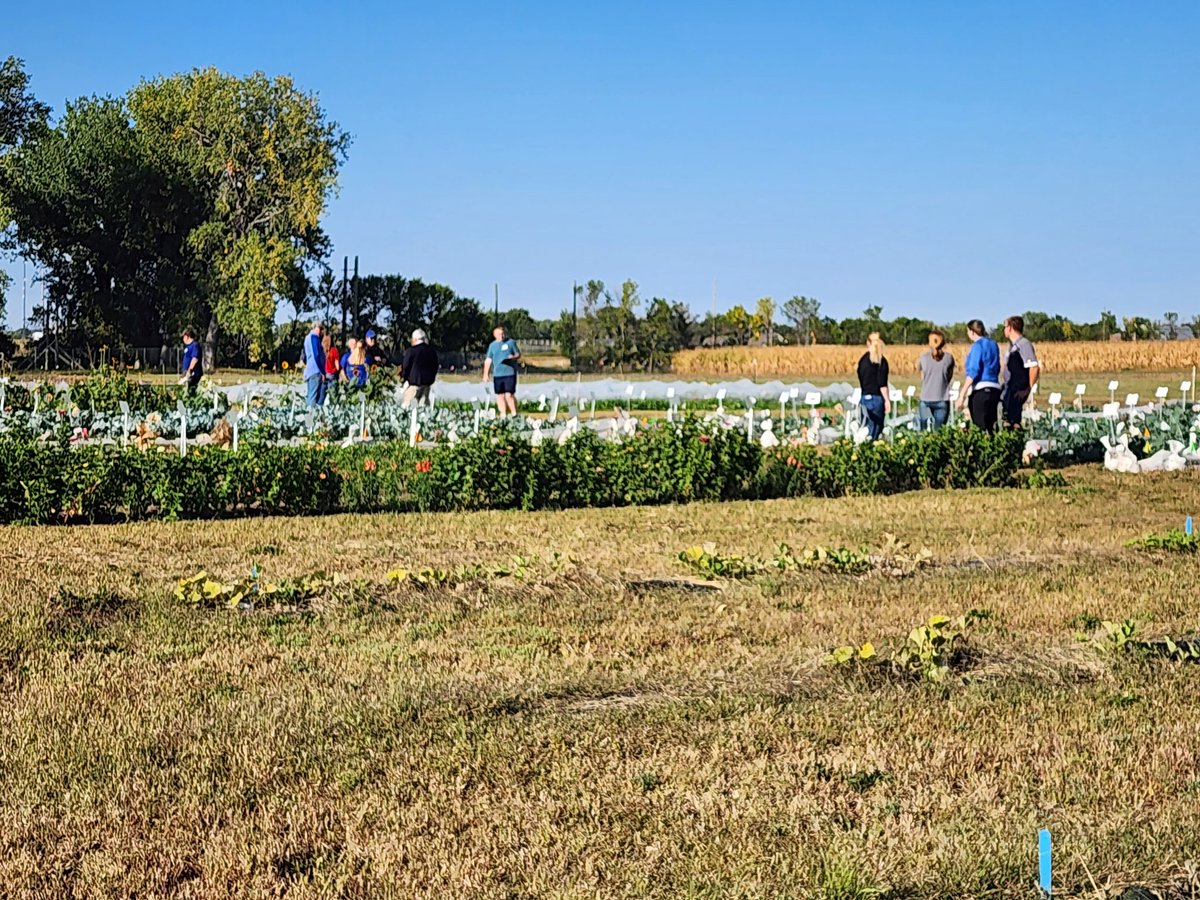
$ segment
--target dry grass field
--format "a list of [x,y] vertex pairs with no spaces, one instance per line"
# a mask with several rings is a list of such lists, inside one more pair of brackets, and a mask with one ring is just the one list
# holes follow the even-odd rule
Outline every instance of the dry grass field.
[[[1034,896],[1037,828],[1051,827],[1056,845],[1056,896],[1102,897],[1133,881],[1196,897],[1200,822],[1200,692],[1194,665],[1106,651],[1080,637],[1103,619],[1134,619],[1145,636],[1196,630],[1196,559],[1128,550],[1126,540],[1177,526],[1200,506],[1200,478],[1187,474],[1119,478],[1097,468],[1070,470],[1071,488],[529,514],[416,515],[0,529],[5,589],[0,597],[0,896],[17,898],[440,897],[944,898]],[[675,554],[705,540],[726,553],[769,555],[782,540],[794,547],[879,545],[888,531],[932,552],[931,567],[910,577],[790,573],[706,582],[684,569]],[[871,641],[886,655],[932,614],[955,614],[986,611],[969,636],[970,658],[939,685],[876,668],[821,665],[834,645]],[[319,569],[349,578],[293,611],[194,609],[173,599],[174,582],[203,568],[222,580],[243,577],[256,560],[269,578],[298,577]],[[387,584],[388,569],[497,564],[526,555],[517,577],[417,590]],[[576,562],[549,563],[550,552],[574,554]]]
[[[816,345],[781,347],[739,347],[683,351],[675,355],[673,369],[678,376],[761,377],[789,376],[840,378],[852,374],[864,350],[860,346]],[[1109,342],[1043,342],[1037,344],[1038,358],[1047,372],[1087,374],[1118,372],[1188,372],[1200,363],[1200,341],[1175,341]],[[922,345],[896,345],[887,347],[886,354],[895,373],[915,372],[917,359],[927,349]],[[960,361],[964,360],[969,346],[963,338],[949,347]]]

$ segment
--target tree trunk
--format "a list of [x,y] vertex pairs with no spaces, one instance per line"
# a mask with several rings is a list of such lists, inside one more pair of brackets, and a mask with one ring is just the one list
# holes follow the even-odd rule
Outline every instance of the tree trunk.
[[214,311],[210,316],[203,347],[203,366],[205,373],[212,373],[216,370],[217,346],[220,330],[219,320]]

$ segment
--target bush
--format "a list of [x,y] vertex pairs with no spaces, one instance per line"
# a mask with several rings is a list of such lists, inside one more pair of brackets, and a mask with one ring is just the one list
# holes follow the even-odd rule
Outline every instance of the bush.
[[840,442],[827,452],[808,446],[765,452],[736,430],[707,430],[695,421],[647,428],[621,443],[606,441],[585,430],[564,443],[547,442],[539,447],[499,430],[433,449],[412,448],[400,442],[342,447],[256,445],[248,440],[238,453],[213,447],[194,450],[184,458],[172,453],[36,442],[27,435],[0,436],[0,522],[34,523],[154,518],[210,518],[240,515],[474,509],[551,509],[806,496],[824,497],[898,492],[923,488],[995,487],[1011,484],[1020,462],[1021,437],[1007,432],[991,438],[976,431],[950,431],[861,445]]
[[756,496],[764,498],[786,496],[832,496],[886,494],[925,488],[1005,487],[1014,483],[1015,473],[1020,465],[1023,440],[1019,433],[1006,431],[990,436],[977,429],[943,429],[929,434],[898,436],[894,443],[878,442],[859,444],[840,440],[826,454],[813,447],[779,448],[766,455],[758,477]]

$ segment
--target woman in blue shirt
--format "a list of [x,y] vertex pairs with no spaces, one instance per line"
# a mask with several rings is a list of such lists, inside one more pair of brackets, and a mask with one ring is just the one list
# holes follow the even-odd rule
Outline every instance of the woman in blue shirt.
[[352,338],[347,341],[348,351],[342,356],[341,374],[343,379],[352,387],[361,387],[367,385],[369,364],[367,358],[365,345],[361,339]]
[[967,402],[968,392],[971,421],[978,427],[989,433],[995,432],[1000,398],[1000,358],[998,345],[987,334],[984,324],[978,319],[969,321],[967,328],[972,345],[965,362],[965,381],[958,402],[960,410]]

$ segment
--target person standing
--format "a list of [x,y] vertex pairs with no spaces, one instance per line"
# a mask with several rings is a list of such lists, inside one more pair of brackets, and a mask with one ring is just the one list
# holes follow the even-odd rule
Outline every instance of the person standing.
[[402,403],[407,409],[414,401],[419,405],[428,405],[432,386],[435,382],[439,366],[438,354],[428,343],[426,333],[421,329],[417,329],[412,334],[410,347],[406,349],[402,359],[401,368],[402,379],[407,383]]
[[945,426],[948,420],[950,408],[949,393],[955,370],[955,359],[945,348],[946,339],[944,333],[934,328],[928,335],[929,350],[919,358],[918,367],[922,377],[918,420],[920,431],[933,430]]
[[886,415],[890,413],[891,407],[889,392],[889,367],[887,359],[883,354],[883,342],[878,332],[872,332],[867,339],[866,346],[867,350],[859,360],[857,371],[861,395],[860,405],[865,415],[870,440],[878,440],[882,434]]
[[972,343],[965,362],[965,381],[958,402],[958,407],[962,409],[969,399],[970,417],[975,426],[989,433],[994,432],[997,424],[1000,389],[1000,365],[998,344],[988,336],[983,321],[976,319],[968,322],[968,336]]
[[348,350],[341,358],[341,376],[351,387],[363,387],[367,384],[369,372],[365,342],[357,338],[349,338],[347,342]]
[[325,353],[323,349],[321,340],[322,326],[319,321],[314,321],[304,341],[304,376],[306,387],[306,402],[309,407],[315,407],[320,405],[322,401],[322,389],[324,385],[324,367]]
[[521,356],[516,340],[508,339],[504,325],[498,325],[493,331],[494,340],[488,347],[483,368],[482,381],[486,383],[491,373],[498,411],[502,415],[516,415],[517,411],[515,396],[517,377],[516,365]]
[[383,366],[388,364],[388,360],[377,340],[377,333],[373,329],[366,331],[365,338],[365,344],[364,348],[366,356],[366,362],[369,367]]
[[184,346],[181,366],[182,376],[179,383],[187,385],[186,389],[188,396],[195,396],[200,380],[203,376],[203,365],[199,345],[191,328],[185,328],[182,333],[182,341]]
[[1008,427],[1019,428],[1022,423],[1023,411],[1040,376],[1040,367],[1033,344],[1023,334],[1024,321],[1022,316],[1010,316],[1004,323],[1004,332],[1010,346],[1005,364],[1002,383],[1002,391],[1005,420]]
[[327,394],[329,385],[338,380],[341,369],[341,353],[332,338],[331,331],[327,328],[322,343],[325,353],[324,367],[325,379],[325,393]]

